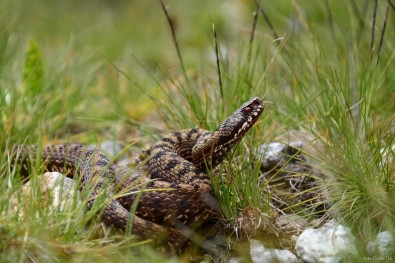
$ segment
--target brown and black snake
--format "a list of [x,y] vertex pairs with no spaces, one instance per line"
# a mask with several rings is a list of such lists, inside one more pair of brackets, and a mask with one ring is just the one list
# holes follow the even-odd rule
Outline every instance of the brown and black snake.
[[[104,193],[106,205],[102,213],[102,220],[105,224],[125,231],[130,227],[133,233],[141,238],[158,239],[165,240],[170,248],[178,249],[186,243],[190,237],[186,229],[192,229],[196,226],[214,217],[218,211],[218,207],[207,171],[221,163],[226,155],[235,144],[241,140],[258,119],[264,108],[263,102],[258,98],[254,98],[244,104],[221,124],[214,132],[201,129],[189,129],[171,133],[153,144],[145,169],[137,173],[123,169],[118,170],[111,163],[108,157],[96,148],[79,144],[63,145],[51,145],[38,152],[37,146],[24,146],[18,145],[13,158],[15,163],[21,164],[21,173],[27,175],[27,168],[39,155],[44,161],[46,171],[60,171],[70,176],[77,174],[81,176],[81,188],[86,188],[89,184],[92,190],[88,204],[88,210],[92,208],[98,195]],[[126,195],[118,199],[112,198],[116,182],[121,181],[123,189],[134,184],[145,186],[141,195],[134,194]],[[130,214],[130,209],[137,195],[139,198],[135,214]],[[127,177],[126,180],[119,179]]]

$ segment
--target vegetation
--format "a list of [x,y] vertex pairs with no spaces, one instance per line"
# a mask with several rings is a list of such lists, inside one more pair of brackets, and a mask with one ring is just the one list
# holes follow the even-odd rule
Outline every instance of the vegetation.
[[[12,169],[10,155],[14,144],[82,143],[99,144],[103,141],[119,141],[125,148],[125,155],[137,154],[142,147],[169,131],[198,126],[212,130],[245,101],[257,95],[265,100],[266,109],[259,122],[221,166],[222,176],[213,176],[213,182],[228,225],[235,228],[238,219],[252,214],[269,220],[272,216],[268,197],[265,193],[266,184],[260,184],[258,146],[275,140],[286,141],[290,133],[302,134],[310,138],[305,144],[313,147],[305,153],[313,165],[323,173],[332,206],[329,212],[342,223],[350,227],[360,242],[362,256],[367,243],[383,230],[394,231],[395,221],[395,90],[394,1],[304,1],[282,0],[269,2],[259,1],[201,1],[194,3],[183,1],[169,2],[166,7],[172,22],[168,23],[159,1],[54,1],[36,1],[32,3],[5,0],[0,2],[0,156],[0,241],[1,261],[8,262],[98,262],[111,260],[131,262],[189,261],[191,256],[167,256],[121,233],[104,231],[94,211],[86,214],[85,206],[76,204],[66,211],[51,214],[49,207],[37,202],[42,194],[38,183],[32,183],[34,191],[27,196],[19,194],[23,185],[17,171]],[[25,214],[22,219],[15,213],[10,212],[10,197],[16,195],[24,206],[17,208]],[[32,172],[31,181],[37,180],[40,169],[39,164]],[[302,211],[304,216],[310,217],[309,211]],[[259,228],[271,228],[269,223]]]

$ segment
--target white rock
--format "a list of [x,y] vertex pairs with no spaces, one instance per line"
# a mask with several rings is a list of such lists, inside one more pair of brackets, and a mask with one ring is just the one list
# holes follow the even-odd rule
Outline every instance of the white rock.
[[273,262],[280,263],[282,262],[287,263],[297,263],[298,261],[297,257],[291,252],[287,250],[282,250],[266,248],[265,247],[260,241],[251,239],[253,240],[250,240],[250,256],[252,260],[252,262],[257,263],[275,263]]
[[342,256],[348,254],[357,255],[357,251],[355,245],[355,238],[351,233],[350,229],[341,225],[331,225],[329,224],[317,229],[308,228],[300,235],[296,242],[295,249],[298,256],[303,262],[316,263],[324,262],[327,263],[341,262]]
[[237,263],[242,262],[242,259],[237,257],[233,257],[229,259],[229,263]]
[[42,189],[44,194],[48,193],[52,195],[52,208],[58,208],[61,212],[73,205],[73,199],[76,194],[79,198],[79,191],[76,192],[76,183],[73,179],[66,177],[62,174],[57,172],[48,172],[43,175],[43,180],[44,186]]
[[[44,206],[49,206],[49,213],[53,213],[55,211],[64,211],[73,207],[80,204],[80,198],[79,193],[76,188],[76,182],[72,179],[66,177],[62,174],[57,172],[48,172],[39,178],[39,188],[41,192],[35,202],[38,202]],[[23,208],[28,203],[22,201],[29,199],[31,196],[32,187],[31,185],[31,181],[28,181],[22,188],[21,196],[18,196],[16,193],[11,196],[10,201],[10,206],[11,212],[17,212],[19,217],[22,218],[24,217]],[[77,204],[74,203],[77,201]]]
[[266,170],[271,169],[275,167],[280,167],[286,163],[288,163],[293,156],[293,155],[298,154],[298,152],[304,145],[300,142],[291,142],[288,144],[277,142],[273,142],[269,144],[263,144],[259,149],[259,156],[263,156],[262,163],[262,169]]
[[378,234],[376,240],[368,243],[367,250],[370,255],[376,255],[380,257],[386,257],[391,256],[394,252],[395,254],[395,247],[393,233],[392,233],[388,231],[383,231]]

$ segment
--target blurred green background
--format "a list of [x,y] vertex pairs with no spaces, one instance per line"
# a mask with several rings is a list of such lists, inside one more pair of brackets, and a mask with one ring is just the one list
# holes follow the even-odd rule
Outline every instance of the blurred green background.
[[[159,62],[172,66],[176,58],[169,28],[158,0],[136,1],[98,1],[64,1],[43,1],[1,0],[2,30],[12,34],[10,45],[25,44],[26,38],[35,37],[46,53],[51,49],[56,49],[68,43],[73,46],[73,52],[93,52],[97,55],[101,55],[112,62],[125,56],[135,56],[144,62],[151,63]],[[233,0],[225,1],[179,1],[171,0],[165,2],[175,25],[177,35],[187,63],[203,63],[200,59],[213,56],[211,24],[215,24],[222,46],[230,48],[232,52],[237,52],[234,48],[240,45],[242,41],[248,41],[256,6],[254,1]],[[358,12],[361,19],[366,18],[368,12],[373,6],[366,1],[359,1],[354,11],[351,4],[342,5],[334,1],[298,1],[280,0],[278,1],[263,1],[262,5],[279,35],[288,34],[291,42],[297,41],[299,37],[309,37],[302,33],[306,26],[311,27],[323,43],[331,38],[331,19],[339,31],[344,34],[357,23],[369,27],[365,22],[349,18],[350,13]],[[271,31],[261,15],[257,34],[271,36]],[[379,5],[378,17],[383,17],[383,5]],[[329,6],[331,10],[331,18],[326,11]],[[370,38],[369,33],[363,36]]]

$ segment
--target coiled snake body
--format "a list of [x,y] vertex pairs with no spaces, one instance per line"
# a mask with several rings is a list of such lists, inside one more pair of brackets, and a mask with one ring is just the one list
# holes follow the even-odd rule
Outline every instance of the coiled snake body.
[[[244,104],[218,127],[214,132],[201,129],[190,129],[172,133],[162,138],[152,146],[151,155],[147,163],[147,171],[134,174],[126,170],[118,171],[110,162],[107,156],[95,148],[77,144],[71,145],[53,145],[45,147],[40,154],[45,162],[46,171],[60,171],[69,175],[81,174],[82,188],[93,184],[94,186],[88,206],[91,209],[98,195],[104,191],[108,203],[102,214],[102,219],[105,224],[119,229],[126,230],[129,223],[133,233],[141,238],[163,238],[171,248],[179,248],[188,240],[189,236],[185,231],[186,227],[191,228],[213,217],[218,209],[213,195],[213,191],[207,171],[220,163],[228,152],[245,134],[254,124],[261,114],[264,108],[262,101],[257,97]],[[137,182],[146,184],[145,189],[151,190],[143,192],[137,206],[135,214],[131,215],[129,210],[134,201],[136,194],[127,195],[117,200],[111,197],[116,179],[128,176],[123,183],[123,188]],[[37,155],[37,146],[17,146],[15,161],[27,167]],[[22,173],[28,171],[23,167]]]

